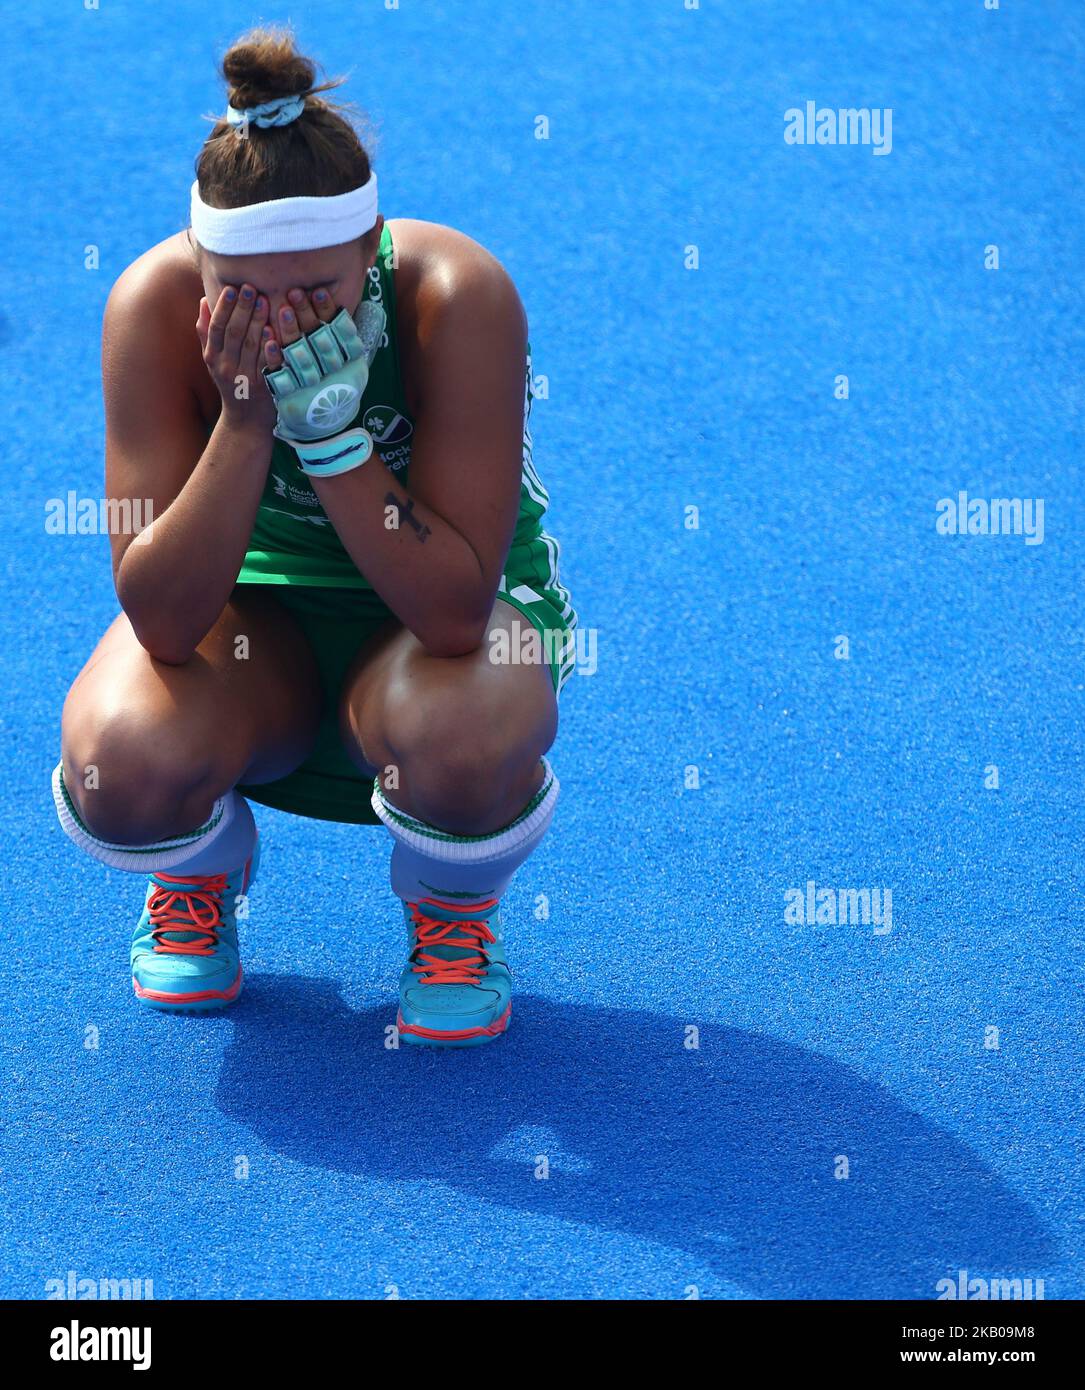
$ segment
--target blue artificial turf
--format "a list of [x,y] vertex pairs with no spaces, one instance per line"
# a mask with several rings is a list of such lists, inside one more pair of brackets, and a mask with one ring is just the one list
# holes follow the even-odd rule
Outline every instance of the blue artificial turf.
[[[386,886],[387,835],[257,810],[266,856],[243,941],[250,987],[228,1016],[192,1020],[142,1013],[131,998],[126,946],[143,887],[80,856],[58,828],[49,793],[63,694],[115,610],[105,538],[45,534],[46,499],[101,493],[100,319],[109,286],[132,258],[183,225],[203,113],[221,109],[214,57],[260,13],[230,0],[27,7],[4,0],[9,79],[4,224],[3,748],[4,1222],[0,1293],[38,1299],[55,1276],[151,1278],[156,1297],[934,1297],[938,1279],[969,1275],[1044,1279],[1047,1298],[1082,1297],[1082,1273],[1082,496],[1082,15],[1069,3],[783,0],[531,5],[307,3],[298,34],[376,121],[383,212],[453,224],[495,252],[518,282],[549,396],[533,409],[536,455],[582,627],[597,632],[598,671],[569,681],[553,760],[564,789],[553,831],[510,889],[506,917],[517,992],[511,1033],[492,1047],[444,1054],[384,1047],[403,944],[400,913]],[[959,492],[1045,500],[1045,541],[937,535],[936,502]],[[784,144],[784,110],[805,104],[893,108],[893,151]],[[808,883],[893,890],[893,930],[786,922],[784,893]]]

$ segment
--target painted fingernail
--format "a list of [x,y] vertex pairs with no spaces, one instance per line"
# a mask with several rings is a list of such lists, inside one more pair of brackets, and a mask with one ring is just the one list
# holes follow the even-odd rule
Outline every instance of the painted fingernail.
[[225,290],[227,300],[231,302],[236,299],[236,291],[231,287]]
[[243,297],[247,300],[251,300],[253,297],[253,291],[251,287],[245,286],[242,291]]
[[327,300],[327,293],[322,290],[317,290],[315,293],[316,302],[323,303]]
[[283,317],[288,321],[294,321],[294,314],[289,308],[285,308],[283,312]]
[[289,292],[288,297],[294,304],[300,304],[304,298],[304,293],[299,289],[294,289]]
[[266,301],[262,295],[257,297],[255,308],[260,312],[263,312],[266,308]]

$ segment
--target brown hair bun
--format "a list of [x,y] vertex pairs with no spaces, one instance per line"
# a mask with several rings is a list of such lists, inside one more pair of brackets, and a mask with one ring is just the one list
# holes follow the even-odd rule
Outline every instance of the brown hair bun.
[[292,31],[279,27],[267,27],[253,30],[234,43],[222,60],[222,72],[229,89],[229,103],[239,110],[253,107],[278,98],[307,94],[314,89],[316,68],[313,62],[298,52]]
[[341,85],[342,79],[333,79],[313,86],[318,65],[298,51],[294,35],[287,27],[254,28],[231,46],[222,60],[221,71],[228,85],[230,106],[243,111],[283,97],[305,96],[304,110],[297,118],[282,126],[247,126],[239,138],[239,128],[218,117],[196,161],[196,173],[202,200],[213,207],[233,208],[286,197],[338,195],[367,183],[371,170],[369,155],[347,109],[325,100],[319,95]]

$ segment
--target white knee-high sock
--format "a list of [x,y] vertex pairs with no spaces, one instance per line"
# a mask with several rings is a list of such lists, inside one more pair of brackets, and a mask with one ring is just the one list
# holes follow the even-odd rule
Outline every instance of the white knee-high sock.
[[392,806],[375,779],[372,808],[394,836],[395,844],[391,859],[391,881],[393,892],[404,901],[415,902],[424,897],[481,899],[502,896],[516,870],[540,843],[552,819],[559,790],[559,782],[545,757],[541,759],[545,772],[543,783],[517,817],[508,826],[485,836],[462,836],[451,834],[417,819]]
[[128,845],[106,842],[95,836],[82,821],[64,783],[62,764],[58,764],[52,779],[53,795],[61,826],[76,845],[101,862],[118,869],[146,874],[167,870],[173,875],[189,873],[203,876],[231,872],[243,865],[252,853],[256,838],[256,825],[248,802],[233,789],[214,802],[208,821],[189,832],[144,845]]

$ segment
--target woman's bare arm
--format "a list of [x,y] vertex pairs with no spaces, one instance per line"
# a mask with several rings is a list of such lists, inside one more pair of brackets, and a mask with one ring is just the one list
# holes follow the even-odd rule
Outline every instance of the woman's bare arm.
[[475,257],[459,269],[456,284],[434,295],[417,351],[419,406],[415,423],[408,489],[376,456],[364,466],[336,477],[313,479],[313,485],[345,548],[387,605],[432,654],[451,656],[475,650],[483,639],[516,523],[520,498],[527,324],[516,288],[496,260]]
[[[273,443],[274,408],[256,367],[263,319],[237,295],[227,304],[225,289],[213,315],[201,304],[199,337],[189,305],[179,298],[165,267],[136,263],[119,279],[108,300],[103,331],[103,377],[106,419],[106,485],[108,497],[138,499],[154,518],[149,534],[111,536],[114,579],[118,598],[141,644],[154,658],[176,665],[187,660],[221,614],[236,581],[264,486]],[[223,394],[224,407],[209,437],[194,384],[194,371],[209,370]],[[248,377],[250,400],[231,401],[238,375]],[[206,340],[201,364],[201,339]]]

